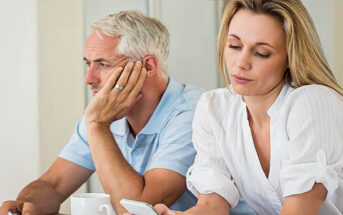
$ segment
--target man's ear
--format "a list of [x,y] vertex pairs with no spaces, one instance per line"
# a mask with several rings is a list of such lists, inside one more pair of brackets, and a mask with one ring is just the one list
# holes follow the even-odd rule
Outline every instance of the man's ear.
[[142,61],[143,65],[143,66],[147,71],[147,77],[151,77],[155,75],[157,73],[158,69],[158,60],[156,56],[152,55],[148,55],[144,57]]

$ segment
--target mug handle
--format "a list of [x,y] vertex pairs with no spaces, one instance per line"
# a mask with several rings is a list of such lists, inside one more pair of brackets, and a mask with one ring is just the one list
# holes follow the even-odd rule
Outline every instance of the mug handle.
[[101,212],[105,209],[103,208],[106,208],[107,214],[108,215],[116,215],[116,214],[113,209],[111,205],[107,204],[103,204],[99,206],[99,212]]

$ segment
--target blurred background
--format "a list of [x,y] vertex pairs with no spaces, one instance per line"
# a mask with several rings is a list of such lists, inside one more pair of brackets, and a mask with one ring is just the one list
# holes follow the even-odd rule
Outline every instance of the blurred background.
[[[222,12],[226,0],[10,0],[0,0],[0,79],[3,85],[0,96],[0,203],[9,199],[15,199],[21,188],[44,173],[56,158],[74,130],[74,126],[83,113],[90,96],[83,80],[86,70],[83,60],[83,44],[90,32],[89,25],[109,14],[130,9],[137,9],[148,15],[160,19],[169,29],[171,36],[171,44],[168,70],[172,77],[180,82],[189,83],[207,89],[213,89],[221,86],[216,64],[216,39]],[[341,86],[343,85],[343,58],[340,52],[343,48],[343,0],[303,0],[315,23],[327,58],[332,69]],[[78,192],[100,192],[102,188],[95,173],[87,183]],[[60,210],[65,213],[70,213],[68,200]]]

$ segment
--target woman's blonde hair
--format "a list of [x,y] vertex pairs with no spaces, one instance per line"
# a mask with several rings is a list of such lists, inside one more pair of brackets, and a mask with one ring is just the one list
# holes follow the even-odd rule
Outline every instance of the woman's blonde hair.
[[228,75],[225,71],[224,58],[224,51],[226,44],[230,21],[237,11],[241,9],[247,9],[256,13],[269,15],[278,19],[283,23],[287,39],[286,42],[289,67],[285,75],[286,83],[296,88],[302,86],[312,84],[320,84],[331,88],[343,96],[343,90],[338,84],[329,66],[320,43],[319,38],[311,18],[309,14],[300,0],[231,0],[226,6],[223,16],[218,37],[217,52],[218,62],[220,73],[227,87],[228,85]]

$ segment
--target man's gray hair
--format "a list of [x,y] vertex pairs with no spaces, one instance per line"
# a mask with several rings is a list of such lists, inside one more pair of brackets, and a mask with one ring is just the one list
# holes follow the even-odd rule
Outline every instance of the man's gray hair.
[[101,20],[94,23],[91,27],[94,31],[102,32],[108,36],[120,36],[120,42],[117,48],[117,53],[125,56],[134,61],[140,60],[148,55],[156,55],[160,69],[161,70],[166,73],[166,67],[169,50],[169,33],[166,27],[161,22],[154,18],[145,16],[140,11],[123,11],[119,13],[109,15]]

